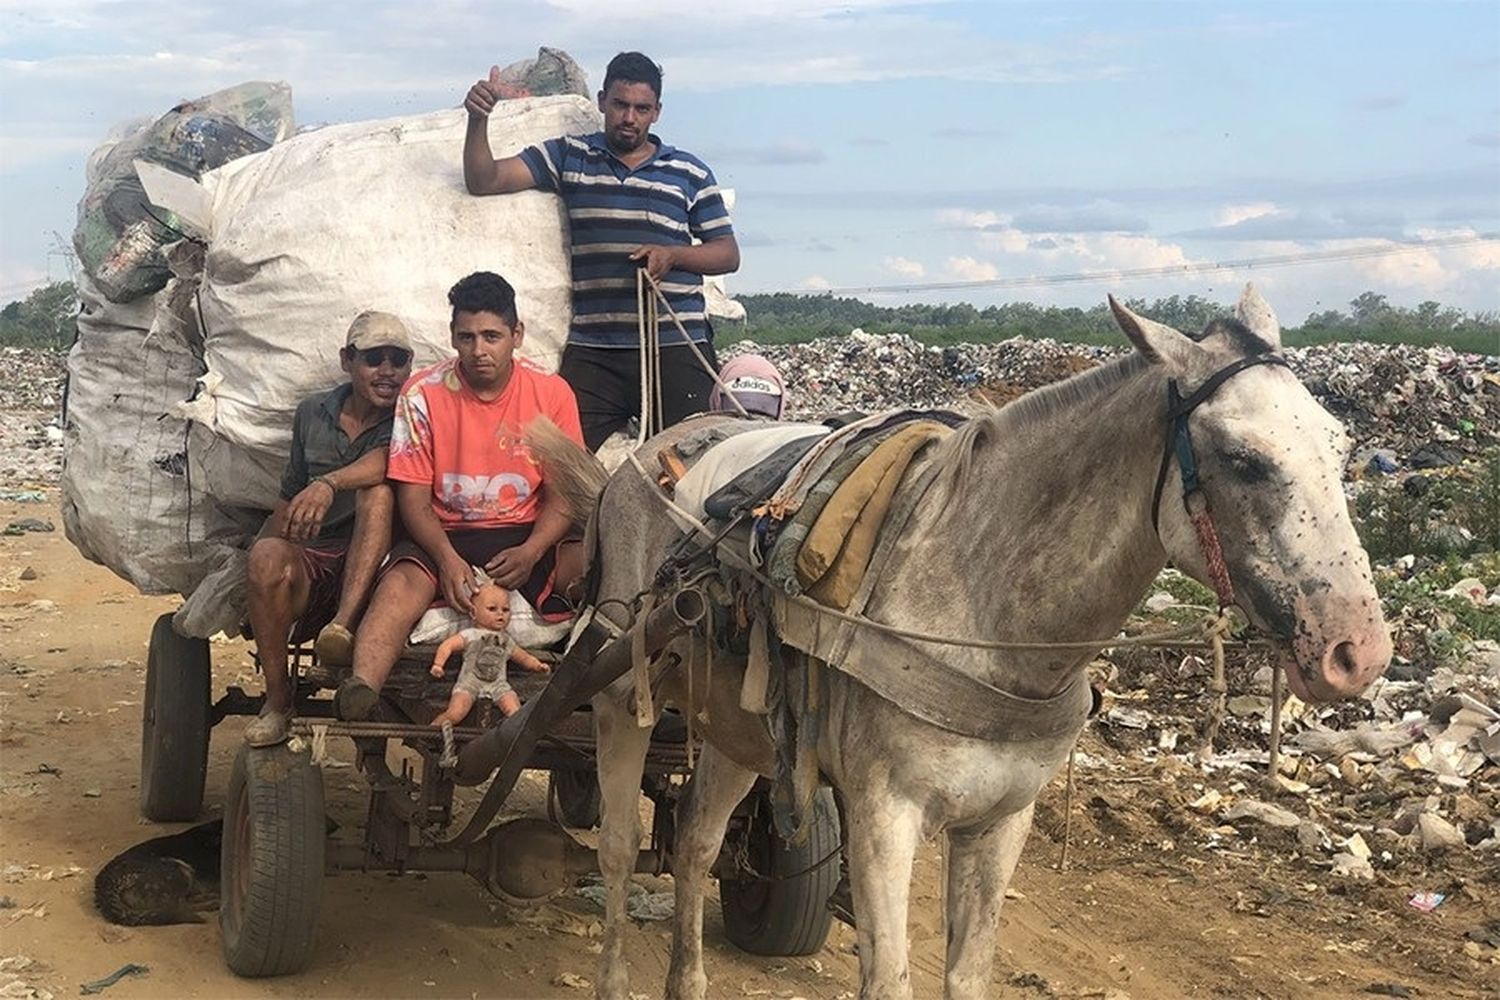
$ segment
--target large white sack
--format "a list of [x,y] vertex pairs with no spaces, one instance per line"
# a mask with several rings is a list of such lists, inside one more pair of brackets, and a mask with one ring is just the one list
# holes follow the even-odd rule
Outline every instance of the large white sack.
[[[298,401],[343,379],[337,357],[350,321],[363,309],[397,313],[413,330],[418,366],[449,356],[447,290],[457,279],[475,270],[495,270],[514,284],[527,337],[520,353],[555,368],[571,317],[565,216],[557,197],[535,191],[482,199],[466,193],[460,160],[467,116],[458,109],[417,116],[320,128],[229,164],[202,179],[212,198],[213,226],[200,299],[207,371],[222,378],[214,390],[209,426],[225,443],[257,453],[260,468],[276,466],[287,454],[292,416]],[[490,118],[490,141],[497,157],[559,135],[595,131],[601,126],[597,110],[585,99],[572,95],[502,101]],[[208,488],[219,496],[221,484],[214,476]],[[275,496],[258,498],[268,507]]]
[[190,344],[193,327],[176,283],[153,295],[122,304],[110,303],[84,274],[76,280],[82,308],[78,321],[79,338],[69,354],[62,481],[64,526],[68,537],[85,557],[106,566],[147,593],[187,593],[227,558],[230,547],[242,534],[190,474],[185,422],[170,415],[174,405],[191,394],[201,366]]

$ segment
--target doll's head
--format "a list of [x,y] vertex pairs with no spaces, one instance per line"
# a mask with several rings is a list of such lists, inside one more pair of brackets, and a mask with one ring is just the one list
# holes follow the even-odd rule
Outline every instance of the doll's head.
[[511,617],[509,605],[510,591],[494,583],[484,583],[474,592],[471,598],[473,620],[477,627],[496,632],[505,631],[508,627]]

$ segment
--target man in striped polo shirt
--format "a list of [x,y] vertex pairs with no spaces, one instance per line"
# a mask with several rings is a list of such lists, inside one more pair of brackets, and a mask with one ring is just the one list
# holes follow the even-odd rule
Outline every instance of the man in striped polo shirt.
[[[661,70],[641,52],[626,52],[611,60],[597,99],[606,127],[599,133],[553,139],[504,159],[494,159],[487,136],[487,119],[497,100],[508,95],[497,68],[470,89],[464,102],[470,117],[463,154],[467,190],[476,195],[507,193],[535,188],[561,195],[570,220],[573,320],[559,370],[577,396],[585,442],[593,450],[641,410],[641,368],[636,269],[642,267],[661,283],[662,291],[691,339],[711,364],[717,365],[706,311],[702,277],[736,271],[740,258],[729,215],[711,170],[699,158],[664,143],[649,130],[660,116]],[[684,341],[665,307],[659,310],[662,413],[667,426],[707,407],[714,380]]]

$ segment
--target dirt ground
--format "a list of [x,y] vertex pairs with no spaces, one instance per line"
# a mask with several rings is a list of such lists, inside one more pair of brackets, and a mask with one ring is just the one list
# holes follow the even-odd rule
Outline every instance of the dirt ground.
[[[599,909],[571,893],[535,910],[510,910],[464,876],[334,875],[326,878],[317,958],[305,974],[266,981],[238,980],[221,964],[217,923],[129,929],[108,925],[92,906],[92,875],[113,855],[136,842],[177,829],[144,824],[137,811],[139,731],[147,637],[154,618],[177,605],[174,598],[143,597],[104,569],[84,562],[63,535],[54,490],[48,503],[0,503],[0,524],[31,516],[51,520],[57,531],[0,538],[0,862],[0,957],[26,956],[13,996],[66,995],[130,962],[150,968],[109,988],[108,998],[241,996],[566,997],[586,995],[594,975]],[[1500,919],[1494,886],[1434,867],[1410,883],[1388,876],[1356,887],[1294,862],[1286,844],[1241,839],[1214,850],[1173,824],[1151,773],[1121,770],[1080,780],[1073,814],[1070,871],[1058,872],[1064,800],[1060,781],[1044,793],[1037,823],[1004,914],[993,995],[1000,998],[1315,998],[1397,996],[1478,998],[1500,995],[1500,968],[1465,947],[1464,931]],[[714,905],[706,928],[711,996],[851,998],[858,987],[853,932],[837,923],[825,949],[809,959],[769,960],[741,954],[726,944]],[[918,858],[911,924],[915,994],[939,996],[943,955],[939,849],[932,844]],[[628,950],[633,988],[643,996],[659,996],[670,949],[666,923],[633,924]],[[364,821],[362,784],[352,768],[326,770],[330,812],[351,837]],[[230,718],[214,733],[204,817],[216,816],[243,720]],[[235,682],[257,690],[247,650],[239,641],[213,644],[216,692]],[[516,811],[545,814],[543,778],[530,774],[512,803]],[[1430,915],[1406,905],[1412,891],[1447,887],[1451,899]],[[643,879],[651,889],[668,888],[668,880]],[[1108,756],[1109,749],[1094,740],[1091,753]]]

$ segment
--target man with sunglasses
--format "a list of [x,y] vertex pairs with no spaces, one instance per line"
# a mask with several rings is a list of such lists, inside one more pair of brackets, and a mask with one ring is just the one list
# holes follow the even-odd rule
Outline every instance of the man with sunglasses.
[[378,567],[391,546],[395,509],[394,493],[385,482],[394,408],[404,382],[410,374],[413,355],[409,333],[399,318],[387,312],[365,311],[351,325],[339,360],[350,381],[304,400],[294,415],[291,453],[282,479],[281,496],[248,557],[249,616],[266,685],[266,701],[260,716],[249,724],[244,737],[253,746],[272,746],[287,738],[294,689],[287,668],[287,647],[315,639],[314,650],[323,662],[344,666],[352,660],[352,628],[368,601]]

